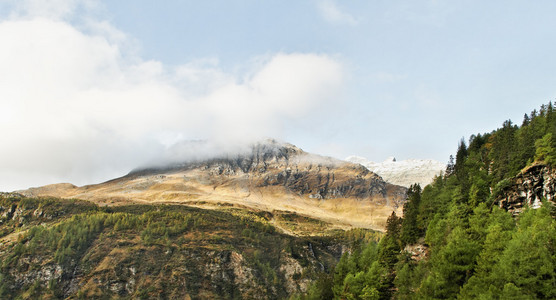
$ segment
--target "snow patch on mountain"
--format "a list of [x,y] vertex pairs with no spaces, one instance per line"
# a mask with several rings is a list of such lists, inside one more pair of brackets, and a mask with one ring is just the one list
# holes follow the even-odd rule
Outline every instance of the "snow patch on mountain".
[[386,181],[390,183],[407,187],[415,183],[419,184],[423,187],[429,184],[433,181],[434,177],[438,175],[446,169],[446,165],[440,162],[434,160],[414,159],[410,159],[398,161],[393,157],[388,157],[385,161],[378,163],[369,160],[363,157],[357,156],[349,156],[344,160],[355,163],[359,163],[380,176]]

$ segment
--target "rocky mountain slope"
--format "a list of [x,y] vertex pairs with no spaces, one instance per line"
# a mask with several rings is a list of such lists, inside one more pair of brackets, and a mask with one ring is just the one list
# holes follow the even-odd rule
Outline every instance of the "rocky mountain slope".
[[358,156],[349,156],[344,160],[351,162],[360,164],[382,177],[387,182],[397,185],[408,187],[414,183],[418,183],[423,187],[431,183],[436,175],[437,176],[446,169],[446,165],[434,160],[411,159],[399,161],[397,161],[393,156],[380,163],[377,163]]
[[307,153],[293,145],[269,141],[251,146],[250,150],[243,153],[205,160],[193,161],[153,168],[135,170],[123,177],[100,184],[78,187],[68,184],[60,184],[28,189],[20,192],[27,196],[52,196],[90,200],[105,205],[120,205],[130,203],[177,203],[207,207],[230,205],[265,211],[290,211],[322,220],[336,225],[341,228],[356,227],[383,229],[387,217],[394,211],[401,213],[401,205],[405,199],[406,188],[386,182],[379,176],[358,164],[333,159]]

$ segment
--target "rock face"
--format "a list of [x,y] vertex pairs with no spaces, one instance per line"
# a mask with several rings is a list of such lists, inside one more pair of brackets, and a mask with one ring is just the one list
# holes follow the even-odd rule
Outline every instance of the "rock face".
[[501,188],[495,201],[495,205],[510,211],[515,214],[519,213],[527,206],[534,208],[540,207],[542,199],[545,199],[554,204],[556,189],[556,170],[546,165],[538,164],[525,169],[519,174],[510,180],[503,182]]
[[365,158],[357,156],[351,156],[344,159],[347,161],[360,164],[382,177],[387,182],[397,185],[408,187],[414,183],[418,183],[423,187],[431,183],[436,175],[437,176],[446,169],[446,165],[434,160],[429,160],[413,159],[398,161],[393,157],[390,157],[383,162],[377,163],[370,161]]
[[424,243],[424,239],[421,239],[418,243],[414,244],[406,245],[407,246],[403,250],[411,255],[411,259],[418,262],[428,257],[430,252],[428,246]]

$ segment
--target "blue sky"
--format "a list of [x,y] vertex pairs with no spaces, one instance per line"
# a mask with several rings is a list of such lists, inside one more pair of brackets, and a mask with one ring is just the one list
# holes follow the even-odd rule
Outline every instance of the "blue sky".
[[[181,1],[179,5],[170,1],[155,4],[151,1],[112,1],[106,4],[111,20],[116,26],[139,40],[142,46],[142,55],[169,64],[180,64],[203,57],[217,58],[222,68],[234,71],[255,56],[277,53],[316,53],[329,55],[339,60],[348,68],[349,78],[345,84],[345,106],[339,107],[322,130],[314,135],[292,129],[286,138],[305,147],[313,147],[317,151],[339,156],[354,152],[379,161],[387,156],[434,158],[443,161],[453,152],[459,138],[478,132],[491,131],[509,117],[520,123],[523,114],[556,97],[556,59],[552,59],[556,49],[556,23],[552,17],[556,10],[556,3],[549,1],[528,2],[524,1],[234,1]],[[341,153],[326,149],[329,140]],[[328,10],[337,11],[337,17],[329,16]]]
[[271,136],[292,143],[308,151],[340,158],[356,154],[378,162],[392,155],[399,159],[430,158],[445,162],[455,151],[460,138],[496,129],[508,118],[519,124],[524,114],[556,98],[556,1],[178,1],[0,0],[0,103],[0,130],[11,143],[0,151],[0,191],[64,181],[80,184],[97,182],[121,175],[136,166],[168,154],[174,143],[190,139],[217,139],[221,145]]

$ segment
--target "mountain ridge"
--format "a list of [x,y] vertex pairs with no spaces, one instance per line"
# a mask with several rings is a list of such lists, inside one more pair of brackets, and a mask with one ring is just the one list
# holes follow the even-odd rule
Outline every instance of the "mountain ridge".
[[119,205],[129,203],[165,203],[197,205],[208,207],[216,205],[232,205],[265,211],[291,211],[332,223],[342,228],[359,227],[382,230],[389,214],[394,211],[400,214],[405,195],[406,188],[385,182],[382,178],[361,165],[308,153],[291,144],[269,140],[263,143],[253,144],[249,151],[203,160],[186,161],[181,163],[136,169],[124,176],[98,184],[79,187],[69,184],[58,184],[19,191],[26,196],[49,196],[84,199],[105,205]]

